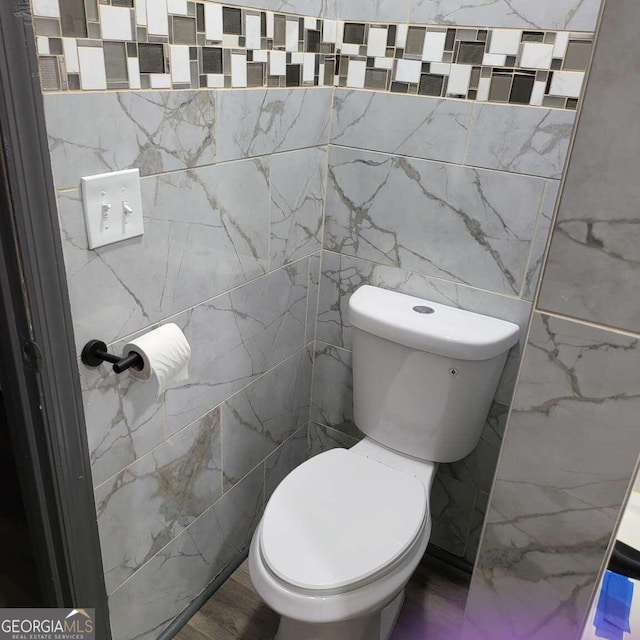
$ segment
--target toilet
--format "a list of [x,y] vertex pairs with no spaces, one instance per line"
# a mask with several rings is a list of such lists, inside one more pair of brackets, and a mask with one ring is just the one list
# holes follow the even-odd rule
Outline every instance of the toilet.
[[354,292],[349,303],[349,318],[353,333],[354,422],[366,437],[350,449],[333,449],[308,460],[288,475],[274,491],[252,540],[249,557],[250,576],[259,595],[282,617],[276,640],[389,640],[404,600],[404,588],[426,550],[431,531],[430,494],[437,464],[461,460],[476,447],[508,354],[518,340],[518,325],[367,285]]

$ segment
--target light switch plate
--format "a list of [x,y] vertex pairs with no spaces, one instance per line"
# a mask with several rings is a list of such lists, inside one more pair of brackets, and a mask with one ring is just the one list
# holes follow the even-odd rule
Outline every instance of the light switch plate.
[[82,193],[89,248],[93,249],[144,234],[139,169],[127,170],[96,175],[82,178]]

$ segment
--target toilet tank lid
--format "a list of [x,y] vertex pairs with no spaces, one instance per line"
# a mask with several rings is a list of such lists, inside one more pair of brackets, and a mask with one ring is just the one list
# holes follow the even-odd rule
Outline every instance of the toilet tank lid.
[[355,291],[349,301],[349,322],[360,330],[408,347],[446,357],[463,360],[486,360],[503,354],[518,342],[519,327],[514,323],[440,304],[419,298],[368,285],[364,285]]

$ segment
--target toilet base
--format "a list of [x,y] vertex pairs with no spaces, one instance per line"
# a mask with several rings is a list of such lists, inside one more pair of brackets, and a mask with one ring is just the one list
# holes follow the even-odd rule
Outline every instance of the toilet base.
[[389,640],[404,601],[404,589],[398,596],[382,610],[363,617],[330,623],[311,623],[282,617],[275,640]]

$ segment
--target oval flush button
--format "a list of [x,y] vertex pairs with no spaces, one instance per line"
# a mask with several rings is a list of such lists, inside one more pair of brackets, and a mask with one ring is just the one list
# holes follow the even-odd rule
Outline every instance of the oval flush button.
[[425,314],[432,314],[436,311],[432,308],[427,306],[423,306],[419,305],[413,307],[413,310],[418,313]]

